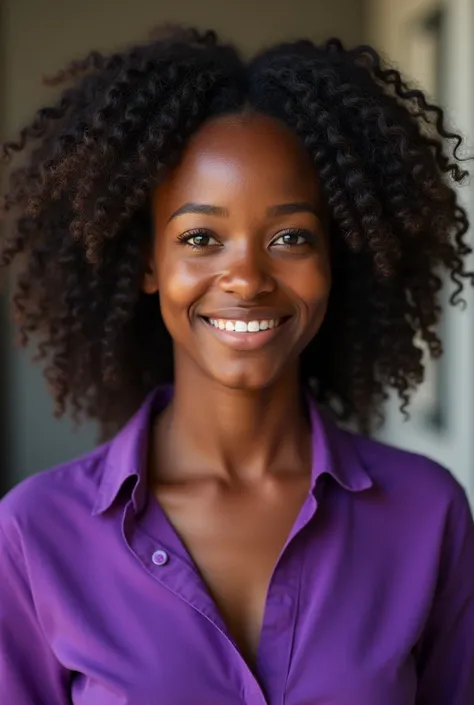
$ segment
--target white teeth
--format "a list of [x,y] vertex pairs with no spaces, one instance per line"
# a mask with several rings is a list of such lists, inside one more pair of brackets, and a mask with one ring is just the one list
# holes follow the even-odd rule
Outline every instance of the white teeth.
[[281,319],[257,320],[247,322],[239,320],[233,321],[225,319],[208,319],[211,325],[219,329],[233,332],[244,333],[250,332],[253,333],[275,328],[280,324]]

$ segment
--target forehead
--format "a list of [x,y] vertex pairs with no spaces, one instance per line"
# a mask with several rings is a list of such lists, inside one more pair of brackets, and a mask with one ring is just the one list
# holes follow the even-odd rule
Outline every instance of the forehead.
[[255,114],[223,117],[206,123],[192,138],[185,149],[179,164],[165,179],[163,183],[157,190],[154,207],[174,207],[184,200],[221,204],[235,197],[258,198],[274,202],[283,199],[303,199],[316,202],[320,199],[317,176],[310,158],[297,137],[286,126],[267,116]]

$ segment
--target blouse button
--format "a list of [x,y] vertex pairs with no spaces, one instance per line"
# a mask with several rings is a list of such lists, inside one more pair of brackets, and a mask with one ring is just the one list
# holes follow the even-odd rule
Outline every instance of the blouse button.
[[152,561],[155,565],[160,566],[164,566],[168,561],[168,555],[165,551],[161,550],[158,550],[153,553],[152,557]]

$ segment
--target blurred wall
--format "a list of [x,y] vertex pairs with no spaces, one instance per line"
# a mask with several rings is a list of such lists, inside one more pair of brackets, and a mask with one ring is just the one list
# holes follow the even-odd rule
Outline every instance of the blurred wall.
[[[407,29],[415,18],[443,4],[443,0],[367,0],[366,29],[368,41],[374,44],[396,63],[404,71],[411,73],[412,66],[409,49],[407,47]],[[423,85],[426,72],[425,67],[418,65],[416,69],[416,77]]]
[[[363,0],[281,0],[176,0],[165,2],[161,0],[61,0],[3,0],[3,20],[0,27],[1,65],[3,88],[0,120],[3,137],[12,135],[38,106],[51,99],[51,93],[39,84],[42,75],[52,73],[66,61],[93,48],[106,49],[131,40],[145,38],[150,28],[164,21],[178,21],[215,29],[226,37],[237,40],[244,50],[251,51],[276,40],[306,36],[320,41],[336,34],[349,43],[361,42],[363,34]],[[27,475],[71,457],[93,446],[95,429],[90,426],[75,434],[67,421],[57,421],[52,418],[52,407],[39,370],[32,366],[27,355],[19,352],[11,345],[11,333],[3,323],[0,333],[4,338],[6,359],[2,365],[3,374],[4,404],[0,411],[2,420],[8,420],[10,429],[11,484]]]

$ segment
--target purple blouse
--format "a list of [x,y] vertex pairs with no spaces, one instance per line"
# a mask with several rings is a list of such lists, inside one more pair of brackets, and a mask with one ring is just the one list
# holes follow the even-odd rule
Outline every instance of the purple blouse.
[[314,406],[311,410],[314,442],[312,486],[273,572],[267,599],[255,673],[242,658],[192,560],[145,483],[144,464],[150,418],[168,403],[169,393],[157,389],[113,441],[82,458],[25,480],[0,502],[0,703],[7,705],[450,705],[474,705],[474,526],[465,493],[449,473],[431,461],[340,430]]

